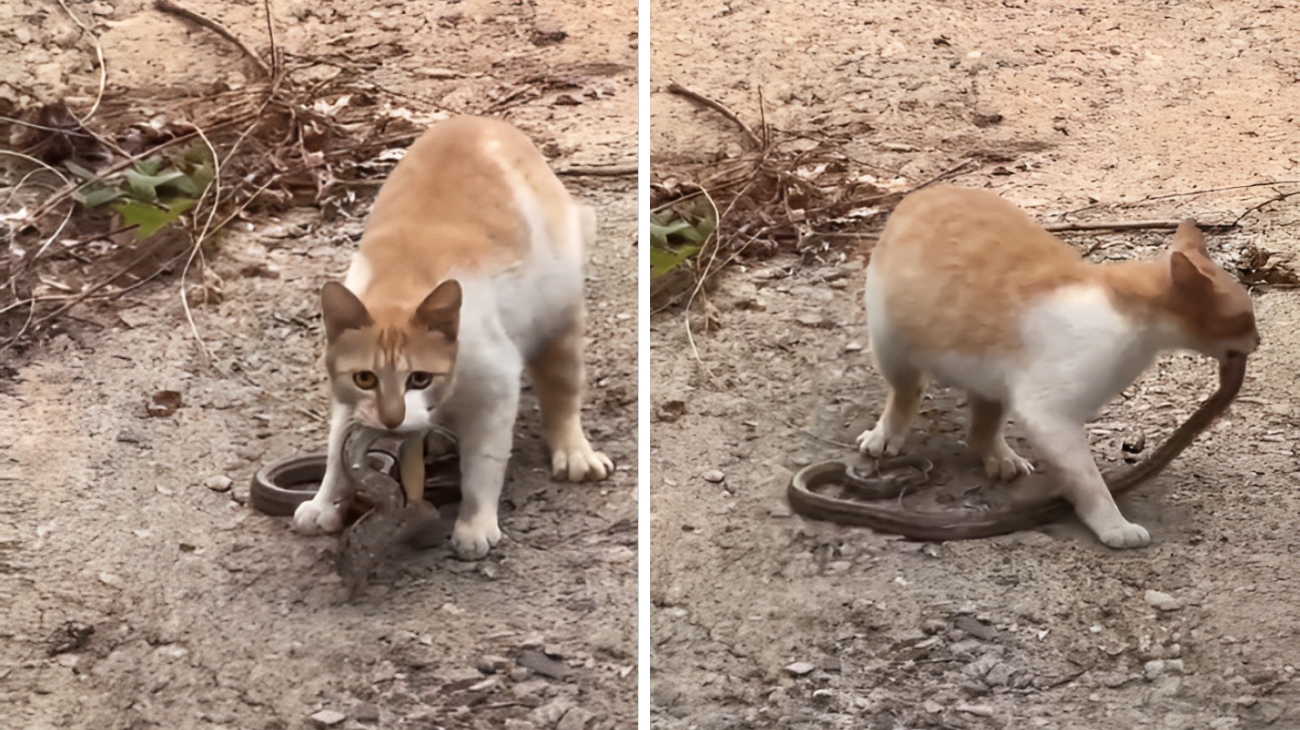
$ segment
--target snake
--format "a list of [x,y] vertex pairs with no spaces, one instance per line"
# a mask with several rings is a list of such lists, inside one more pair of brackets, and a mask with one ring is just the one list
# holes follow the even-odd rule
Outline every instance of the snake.
[[[1071,510],[1070,502],[1051,493],[982,510],[927,512],[906,509],[901,506],[901,490],[922,486],[914,473],[890,480],[888,472],[904,469],[929,477],[929,461],[918,457],[905,457],[878,464],[875,471],[880,478],[872,480],[844,461],[831,461],[814,464],[797,472],[789,484],[787,495],[793,511],[805,517],[852,526],[862,526],[916,540],[945,541],[981,538],[1034,528],[1060,518]],[[1113,495],[1126,492],[1158,475],[1200,434],[1225,412],[1240,390],[1245,378],[1246,355],[1230,353],[1220,361],[1218,388],[1158,447],[1146,458],[1124,470],[1103,475],[1107,487]],[[897,505],[836,498],[813,491],[816,487],[836,483],[849,492],[868,492],[873,500],[898,496]],[[884,489],[872,482],[891,481],[896,482]]]

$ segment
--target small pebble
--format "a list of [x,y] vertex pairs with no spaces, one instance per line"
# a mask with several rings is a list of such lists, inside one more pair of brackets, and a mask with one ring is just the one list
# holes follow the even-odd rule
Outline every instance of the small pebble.
[[702,476],[705,480],[711,483],[720,483],[724,481],[725,475],[721,470],[712,470],[704,473]]
[[786,671],[795,676],[803,676],[809,674],[817,668],[814,664],[807,662],[795,662],[783,667]]
[[206,487],[215,492],[225,492],[231,489],[233,482],[229,477],[222,475],[217,475],[209,478],[204,483]]
[[1182,601],[1164,592],[1153,590],[1147,590],[1144,595],[1144,600],[1150,605],[1158,610],[1166,612],[1180,609],[1185,605]]
[[556,730],[584,730],[595,717],[593,713],[580,707],[571,707],[563,716],[556,725]]
[[1164,660],[1156,659],[1144,663],[1144,671],[1145,675],[1148,680],[1153,680],[1162,675],[1166,669],[1166,663]]
[[859,352],[863,350],[863,345],[855,341],[856,342],[850,342],[845,346],[844,350],[851,353],[855,352]]
[[377,723],[380,719],[380,711],[377,705],[370,703],[363,703],[356,706],[353,711],[353,717],[359,722],[367,724]]
[[973,705],[971,704],[958,704],[955,708],[957,712],[962,712],[982,717],[991,717],[995,714],[992,706],[984,704]]
[[511,664],[510,660],[506,657],[495,655],[485,655],[479,659],[476,666],[479,671],[484,674],[493,674],[502,672],[509,668]]
[[331,727],[342,723],[348,716],[335,710],[326,709],[311,715],[309,719],[319,727]]

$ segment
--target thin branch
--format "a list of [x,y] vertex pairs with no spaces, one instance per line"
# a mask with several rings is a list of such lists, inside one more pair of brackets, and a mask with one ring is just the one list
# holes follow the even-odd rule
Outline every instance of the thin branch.
[[[1112,230],[1118,231],[1135,230],[1170,230],[1177,229],[1181,222],[1177,220],[1147,220],[1141,221],[1086,222],[1074,223],[1058,223],[1048,224],[1043,227],[1050,232]],[[1205,227],[1216,227],[1208,223]]]
[[84,126],[86,122],[95,114],[99,107],[105,92],[107,75],[107,70],[101,44],[91,29],[86,25],[69,9],[64,0],[58,0],[59,4],[78,27],[90,37],[94,46],[100,72],[99,84],[96,98],[91,108],[83,118],[77,119],[78,123]]
[[171,0],[155,0],[154,6],[157,10],[175,15],[211,30],[237,46],[242,52],[255,62],[258,67],[267,78],[273,78],[273,72],[262,59],[239,38],[219,23],[191,10],[181,6]]
[[724,105],[699,93],[689,89],[675,82],[671,82],[667,87],[668,92],[684,97],[718,112],[738,126],[755,146],[759,148],[764,148],[763,142],[744,121],[740,119],[737,115]]
[[629,165],[595,166],[574,166],[554,171],[557,175],[578,176],[617,177],[637,174],[640,168],[635,164]]

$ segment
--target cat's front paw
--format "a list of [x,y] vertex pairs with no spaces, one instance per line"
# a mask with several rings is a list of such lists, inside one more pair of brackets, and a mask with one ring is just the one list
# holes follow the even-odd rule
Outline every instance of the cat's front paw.
[[457,557],[463,560],[476,560],[484,558],[493,546],[499,542],[502,537],[495,514],[474,519],[457,519],[451,538],[451,545]]
[[309,535],[338,532],[342,528],[344,515],[340,507],[330,502],[319,502],[315,500],[310,500],[299,505],[295,512],[293,520],[293,530],[299,533]]
[[864,432],[857,437],[856,443],[860,452],[876,458],[884,456],[894,456],[898,454],[905,439],[905,435],[894,436],[886,433],[882,419],[873,429]]
[[566,480],[570,482],[578,482],[590,480],[603,480],[613,473],[614,467],[611,460],[603,453],[594,450],[589,443],[584,443],[575,448],[562,448],[555,450],[552,456],[552,478],[556,480]]
[[1143,527],[1134,523],[1124,522],[1125,523],[1098,531],[1097,536],[1103,543],[1112,548],[1119,549],[1142,547],[1150,544],[1150,537],[1148,531]]
[[1033,473],[1032,463],[1004,445],[1001,449],[985,455],[982,458],[986,474],[993,479],[1009,482],[1021,476]]

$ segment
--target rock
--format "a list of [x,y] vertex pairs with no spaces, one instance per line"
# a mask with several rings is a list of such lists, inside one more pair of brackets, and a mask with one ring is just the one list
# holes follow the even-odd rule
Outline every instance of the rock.
[[862,351],[864,349],[863,345],[855,341],[847,343],[844,349],[845,352],[853,353]]
[[510,667],[511,663],[508,658],[496,655],[483,655],[476,664],[477,670],[484,674],[493,674],[505,671]]
[[595,716],[594,714],[580,707],[575,706],[569,709],[562,717],[556,726],[556,730],[585,730],[587,726]]
[[106,572],[101,572],[98,576],[99,581],[104,584],[114,588],[120,589],[124,588],[125,584],[122,578],[114,574]]
[[379,722],[380,718],[380,711],[377,705],[370,703],[363,703],[354,707],[352,715],[356,721],[366,724],[374,724]]
[[967,704],[963,703],[957,705],[955,708],[956,711],[983,717],[993,717],[995,711],[992,706],[984,704]]
[[773,503],[769,513],[773,518],[788,518],[792,516],[792,511],[788,503],[785,499],[778,499]]
[[548,681],[544,679],[532,679],[518,682],[511,687],[511,691],[514,696],[521,699],[534,695],[542,696],[550,685]]
[[535,708],[530,714],[531,719],[541,728],[555,728],[559,722],[573,706],[572,701],[565,699],[559,699],[549,703]]
[[537,725],[530,721],[513,718],[505,719],[503,726],[504,730],[537,730]]
[[517,657],[517,664],[543,676],[563,680],[567,679],[575,673],[565,662],[550,658],[546,653],[530,649],[521,651]]
[[129,427],[120,430],[116,436],[116,441],[123,443],[142,444],[147,441],[147,437],[137,430]]
[[954,622],[954,626],[970,635],[983,641],[995,641],[998,637],[998,632],[993,628],[984,624],[973,617],[969,616],[959,616]]
[[1148,680],[1153,680],[1162,675],[1166,669],[1166,661],[1159,659],[1155,659],[1144,663],[1144,674]]
[[928,635],[933,635],[948,631],[948,625],[945,621],[937,619],[928,619],[922,623],[922,631]]
[[987,684],[992,687],[999,687],[1008,685],[1012,674],[1014,673],[1014,669],[1010,666],[1004,663],[999,663],[989,670],[984,679]]
[[1147,590],[1144,595],[1144,600],[1150,605],[1158,610],[1166,612],[1178,610],[1185,605],[1183,601],[1163,592],[1154,590]]
[[230,490],[233,482],[229,477],[222,475],[217,475],[209,478],[203,483],[206,487],[215,492],[226,492]]
[[725,479],[725,474],[719,470],[711,470],[702,474],[702,478],[711,483],[722,483]]
[[339,724],[348,718],[346,714],[337,711],[326,709],[313,714],[308,718],[318,727],[331,727]]
[[807,662],[793,662],[783,668],[793,676],[803,676],[809,674],[817,668],[814,664]]

